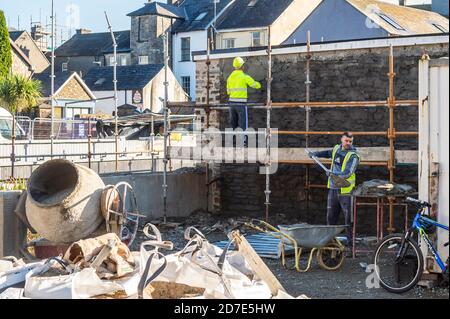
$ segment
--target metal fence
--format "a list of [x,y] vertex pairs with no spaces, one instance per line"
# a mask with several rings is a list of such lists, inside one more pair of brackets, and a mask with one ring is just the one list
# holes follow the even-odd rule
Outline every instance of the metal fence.
[[[94,138],[98,138],[97,125],[97,119],[93,118],[91,119],[79,119],[75,120],[69,119],[53,119],[54,140],[71,140],[88,139],[88,137]],[[47,140],[51,139],[52,129],[52,120],[49,118],[38,118],[32,119],[25,116],[16,116],[16,140]],[[0,141],[4,141],[11,140],[12,136],[12,121],[11,117],[0,117]],[[175,131],[182,129],[186,131],[193,131],[193,119],[186,122],[178,122],[171,128]],[[105,124],[104,128],[108,136],[114,136],[114,123],[110,124]],[[175,121],[181,116],[173,115],[170,117]],[[181,117],[186,119],[186,116]]]
[[[54,119],[53,127],[54,131],[54,138],[60,140],[87,139],[89,134],[93,137],[97,137],[96,120],[83,119],[77,120]],[[38,118],[32,119],[25,116],[16,116],[16,140],[47,140],[51,138],[51,134],[52,128],[51,119],[47,118]],[[0,140],[11,140],[12,136],[12,121],[11,117],[0,117]]]

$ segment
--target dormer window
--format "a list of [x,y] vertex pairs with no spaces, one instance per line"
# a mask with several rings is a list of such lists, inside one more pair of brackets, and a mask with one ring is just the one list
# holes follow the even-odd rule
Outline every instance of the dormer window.
[[449,32],[446,28],[441,25],[436,23],[432,23],[433,26],[437,29],[443,33],[447,33]]
[[395,21],[395,20],[383,13],[377,12],[377,15],[386,22],[398,30],[406,31],[402,26]]

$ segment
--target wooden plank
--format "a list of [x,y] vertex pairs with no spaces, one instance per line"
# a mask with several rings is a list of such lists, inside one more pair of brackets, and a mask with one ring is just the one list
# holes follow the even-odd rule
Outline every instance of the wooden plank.
[[286,292],[281,284],[257,253],[255,251],[245,238],[244,236],[240,235],[239,231],[236,230],[231,233],[231,238],[233,239],[238,251],[239,251],[248,263],[253,270],[269,287],[273,296],[277,295],[279,290]]
[[95,269],[97,270],[103,262],[104,261],[108,258],[112,250],[115,246],[116,244],[116,240],[114,239],[110,239],[106,245],[104,245],[104,246],[100,252],[96,257],[94,261],[91,263],[90,267]]
[[419,157],[418,151],[404,150],[397,150],[396,149],[395,154],[396,163],[401,164],[418,164],[418,155]]
[[[197,160],[230,163],[264,163],[266,156],[266,148],[229,148],[219,147],[211,148],[205,147],[201,148],[193,147],[170,147],[169,152],[170,158],[174,159]],[[271,162],[304,161],[311,164],[315,163],[307,155],[304,148],[271,148]],[[387,162],[389,159],[389,147],[360,147],[358,150],[362,162]],[[395,152],[396,159],[396,163],[407,164],[418,164],[418,152],[410,150],[399,150]],[[313,151],[319,151],[329,149],[327,148],[309,148]],[[323,163],[329,163],[330,160],[323,159]]]

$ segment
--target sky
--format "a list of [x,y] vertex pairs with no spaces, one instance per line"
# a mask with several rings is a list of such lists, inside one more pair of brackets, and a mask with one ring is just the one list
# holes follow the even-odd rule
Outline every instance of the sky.
[[[95,32],[107,32],[107,24],[104,15],[104,10],[108,11],[107,12],[114,31],[130,30],[130,18],[125,15],[140,8],[148,0],[54,0],[57,24],[56,35],[56,44],[58,45],[72,36],[75,32],[75,30],[81,27],[89,29]],[[50,30],[51,0],[0,0],[0,9],[5,12],[6,19],[8,26],[23,30],[30,30],[31,17],[34,22],[40,21],[43,25],[47,24]],[[414,4],[431,3],[431,0],[407,0],[407,4]],[[398,0],[382,0],[386,2],[398,2]],[[165,0],[156,0],[159,2],[165,2]]]
[[[63,39],[67,40],[69,33],[74,34],[76,29],[81,27],[90,29],[94,32],[107,32],[107,25],[103,11],[107,11],[113,30],[117,31],[130,29],[130,17],[125,15],[142,7],[147,0],[54,0],[57,27],[56,34],[56,43],[60,42],[61,32]],[[43,25],[47,23],[50,29],[51,4],[51,0],[0,0],[0,10],[4,10],[8,26],[18,29],[18,24],[21,30],[25,29],[29,31],[31,18],[32,16],[33,22],[41,21]],[[166,2],[162,0],[158,2]]]

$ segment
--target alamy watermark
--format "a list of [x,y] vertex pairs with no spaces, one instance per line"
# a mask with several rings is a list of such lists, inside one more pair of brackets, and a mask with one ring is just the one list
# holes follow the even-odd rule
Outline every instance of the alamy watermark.
[[365,284],[368,289],[380,288],[380,280],[378,275],[379,273],[379,268],[375,264],[371,264],[366,266],[366,273],[368,273],[370,274],[366,277]]
[[370,16],[377,15],[377,16],[382,13],[381,9],[376,5],[370,4],[372,5],[367,6],[367,10],[369,13],[365,21],[365,24],[368,29],[379,29],[380,27],[380,25],[374,22],[370,17]]
[[259,128],[260,129],[248,128],[247,130],[227,128],[223,131],[213,127],[202,130],[200,120],[195,120],[192,133],[184,129],[178,129],[170,134],[192,135],[195,146],[179,143],[175,146],[171,146],[169,152],[169,157],[173,159],[189,159],[198,161],[232,163],[252,163],[260,165],[259,174],[273,174],[277,172],[278,168],[278,138],[277,129],[273,129]]
[[65,11],[67,15],[65,19],[65,25],[69,30],[76,29],[80,27],[80,8],[77,4],[70,3],[70,4],[66,6]]

